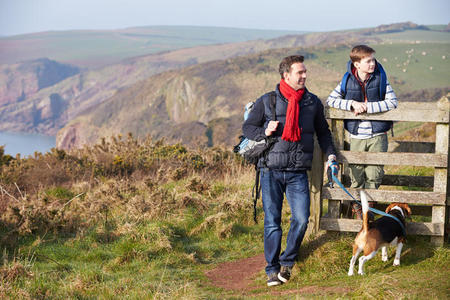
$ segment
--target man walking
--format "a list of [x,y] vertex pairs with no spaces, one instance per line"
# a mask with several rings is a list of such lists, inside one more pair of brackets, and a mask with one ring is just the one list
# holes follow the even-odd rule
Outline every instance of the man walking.
[[[271,136],[277,139],[271,148],[258,162],[258,166],[261,170],[261,177],[262,197],[264,213],[264,249],[267,265],[265,270],[268,277],[267,286],[273,286],[287,282],[290,278],[292,268],[298,255],[298,251],[306,231],[310,212],[310,201],[308,179],[306,171],[311,169],[314,149],[314,134],[316,134],[320,147],[331,161],[336,159],[335,152],[330,131],[324,116],[324,108],[320,100],[306,89],[307,70],[304,63],[304,56],[295,56],[284,57],[279,66],[279,72],[282,79],[275,89],[276,97],[276,120],[271,120],[270,93],[265,94],[258,99],[243,126],[243,134],[250,139],[256,140]],[[282,235],[281,216],[284,196],[285,194],[291,210],[290,228],[287,237],[287,246],[280,256]]]

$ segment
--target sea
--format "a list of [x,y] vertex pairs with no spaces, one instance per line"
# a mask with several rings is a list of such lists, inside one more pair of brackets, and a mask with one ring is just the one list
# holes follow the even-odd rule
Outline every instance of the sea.
[[4,146],[5,154],[11,155],[15,157],[19,152],[22,157],[26,157],[32,155],[36,152],[46,153],[56,146],[56,139],[54,136],[50,136],[35,134],[22,133],[4,132],[0,132],[0,146]]

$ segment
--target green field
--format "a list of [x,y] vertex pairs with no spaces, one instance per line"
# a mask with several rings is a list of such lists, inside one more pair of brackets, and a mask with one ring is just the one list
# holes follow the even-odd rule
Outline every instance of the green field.
[[[392,44],[388,43],[369,45],[377,51],[375,55],[377,59],[383,66],[387,73],[388,78],[396,93],[407,93],[413,91],[423,89],[440,88],[450,86],[449,74],[450,66],[450,39],[445,42],[424,42],[417,44],[403,43],[401,42]],[[317,56],[317,60],[331,70],[344,74],[349,57],[350,48],[346,48],[342,47],[335,50],[320,50],[316,52]],[[450,33],[444,33],[449,37]]]
[[450,43],[450,33],[448,32],[430,30],[411,30],[407,31],[401,32],[382,34],[378,34],[377,37],[383,39],[385,43],[395,42],[396,43],[400,42],[401,43],[411,43],[415,44],[420,43]]

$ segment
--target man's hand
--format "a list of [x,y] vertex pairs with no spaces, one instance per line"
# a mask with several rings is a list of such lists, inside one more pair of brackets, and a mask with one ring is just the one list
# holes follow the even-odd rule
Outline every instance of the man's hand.
[[265,130],[265,135],[268,136],[272,135],[273,132],[275,132],[279,123],[279,121],[269,121],[268,126]]
[[328,162],[327,160],[326,166],[327,170],[326,171],[328,179],[328,183],[329,187],[333,188],[333,181],[332,177],[333,175],[336,176],[338,175],[339,168],[337,163],[336,162],[336,156],[332,154],[331,153],[328,157]]
[[331,167],[332,164],[333,166],[333,174],[336,175],[337,175],[339,168],[339,167],[336,162],[336,156],[334,154],[330,154],[328,157],[328,160],[326,165],[327,169]]
[[336,161],[336,155],[332,154],[331,153],[328,157],[328,161]]
[[357,115],[363,113],[367,111],[367,107],[366,103],[364,103],[353,100],[351,103],[351,107],[353,110],[355,115]]

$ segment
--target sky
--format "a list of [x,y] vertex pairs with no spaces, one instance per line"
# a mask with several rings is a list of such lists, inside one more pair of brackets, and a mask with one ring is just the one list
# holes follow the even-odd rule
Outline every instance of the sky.
[[301,31],[328,31],[357,28],[374,27],[378,25],[409,21],[422,25],[445,24],[450,23],[450,0],[377,0],[373,1],[323,0],[182,0],[16,0],[0,0],[0,36],[6,36],[54,30],[93,29],[120,29],[129,27],[159,25],[189,25]]

